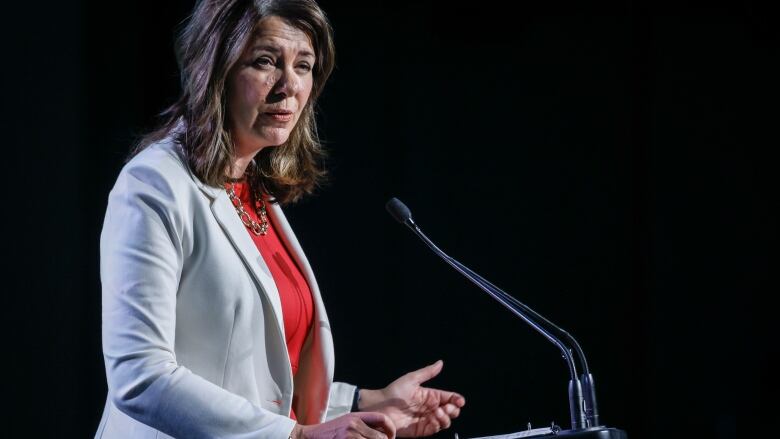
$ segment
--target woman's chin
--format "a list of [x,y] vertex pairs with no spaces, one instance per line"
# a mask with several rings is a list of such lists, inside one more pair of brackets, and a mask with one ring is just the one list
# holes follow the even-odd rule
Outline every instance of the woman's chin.
[[289,139],[290,131],[285,128],[275,128],[265,127],[257,137],[261,141],[264,146],[276,146],[280,145],[284,143]]

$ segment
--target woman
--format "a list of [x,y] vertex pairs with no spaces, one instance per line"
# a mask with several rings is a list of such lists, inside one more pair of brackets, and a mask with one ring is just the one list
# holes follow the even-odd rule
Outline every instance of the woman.
[[311,192],[322,175],[313,108],[334,63],[331,29],[323,13],[312,0],[276,1],[206,0],[199,2],[176,47],[182,75],[182,97],[165,113],[166,121],[159,130],[146,137],[122,171],[110,195],[101,238],[101,278],[103,286],[103,346],[109,393],[96,438],[364,438],[422,437],[448,427],[466,401],[458,394],[420,386],[441,371],[442,361],[405,375],[381,390],[360,389],[344,383],[333,383],[333,350],[329,324],[312,271],[279,206]]

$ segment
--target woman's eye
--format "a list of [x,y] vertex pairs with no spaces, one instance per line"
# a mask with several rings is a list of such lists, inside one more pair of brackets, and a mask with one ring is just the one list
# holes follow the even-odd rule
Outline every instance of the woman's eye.
[[275,65],[274,64],[272,59],[268,57],[262,57],[255,59],[252,64],[257,67],[264,68],[271,66]]
[[308,72],[312,70],[312,66],[310,64],[306,63],[302,63],[297,66],[298,69],[303,71]]

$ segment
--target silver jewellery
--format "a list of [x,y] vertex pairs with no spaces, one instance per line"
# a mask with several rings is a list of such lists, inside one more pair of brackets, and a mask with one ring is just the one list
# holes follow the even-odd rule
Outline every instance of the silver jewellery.
[[255,221],[245,209],[242,202],[235,192],[235,183],[231,182],[229,187],[226,188],[230,200],[244,225],[253,233],[258,236],[262,236],[266,235],[269,226],[266,208],[264,201],[258,192],[254,190],[254,196],[255,212],[260,220],[260,222]]

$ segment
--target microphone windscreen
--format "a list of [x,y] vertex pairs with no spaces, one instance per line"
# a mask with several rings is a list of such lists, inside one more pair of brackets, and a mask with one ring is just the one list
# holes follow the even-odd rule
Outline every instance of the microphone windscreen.
[[407,206],[402,202],[396,198],[392,198],[387,202],[385,207],[392,217],[396,219],[399,223],[406,223],[406,221],[411,219],[411,213]]

